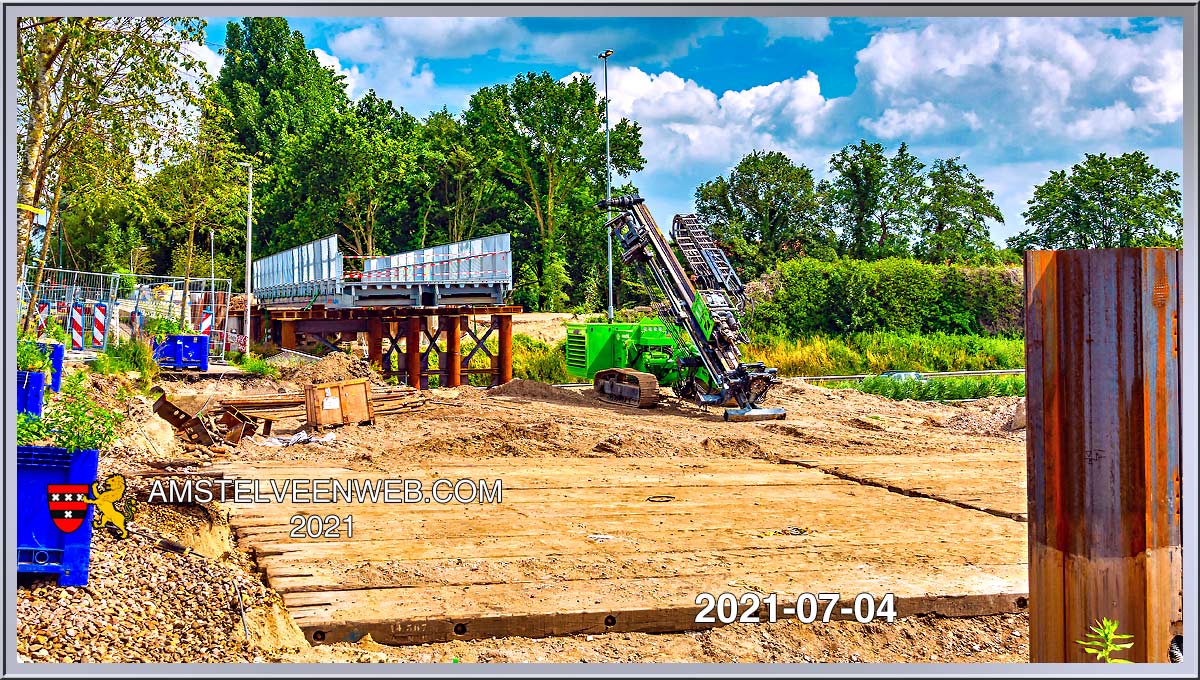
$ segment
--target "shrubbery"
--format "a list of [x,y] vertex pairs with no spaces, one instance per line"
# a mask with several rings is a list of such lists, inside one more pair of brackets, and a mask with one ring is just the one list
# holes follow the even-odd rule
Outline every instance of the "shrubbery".
[[765,290],[759,291],[755,308],[745,325],[753,336],[797,339],[817,334],[836,335],[865,332],[976,334],[1023,336],[1023,286],[1019,269],[996,267],[971,268],[953,265],[932,265],[909,259],[891,258],[877,261],[843,260],[829,262],[808,258],[787,261],[766,279]]
[[924,382],[913,380],[900,380],[884,377],[874,376],[858,382],[852,381],[827,383],[821,386],[831,389],[849,388],[898,400],[940,401],[944,400],[973,399],[997,396],[1025,396],[1025,376],[987,376],[956,378],[936,378]]
[[1024,341],[1018,338],[954,335],[938,333],[925,335],[877,332],[853,334],[839,337],[816,335],[797,340],[779,339],[757,339],[745,348],[745,361],[761,361],[778,369],[781,376],[807,376],[875,374],[890,370],[932,372],[971,370],[1015,369],[1024,367]]

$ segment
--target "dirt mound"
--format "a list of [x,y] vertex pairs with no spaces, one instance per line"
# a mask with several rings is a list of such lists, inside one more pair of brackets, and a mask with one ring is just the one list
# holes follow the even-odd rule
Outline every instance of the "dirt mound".
[[572,404],[595,406],[597,402],[589,395],[535,381],[516,378],[510,382],[492,389],[488,392],[488,396],[501,396],[522,398],[537,401],[549,401]]
[[945,428],[966,433],[1000,436],[1020,436],[1020,430],[1014,431],[1011,427],[1017,408],[1023,401],[1023,397],[991,397],[967,403],[960,407],[963,411],[947,419],[944,424]]
[[329,383],[366,377],[373,384],[382,386],[386,384],[367,362],[343,352],[331,352],[316,363],[308,364],[289,364],[280,369],[281,380],[293,381],[301,385]]

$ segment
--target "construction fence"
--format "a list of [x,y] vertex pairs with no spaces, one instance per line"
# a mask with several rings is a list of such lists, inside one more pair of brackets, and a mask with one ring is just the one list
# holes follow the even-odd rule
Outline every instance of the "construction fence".
[[18,289],[22,319],[30,304],[35,305],[34,322],[40,332],[52,324],[66,330],[68,350],[87,352],[103,351],[111,341],[126,339],[140,334],[149,318],[166,318],[179,320],[183,330],[210,335],[210,358],[223,362],[229,349],[242,349],[239,338],[227,332],[232,287],[230,279],[99,273],[49,268],[43,268],[39,282],[36,267],[26,265],[23,282]]

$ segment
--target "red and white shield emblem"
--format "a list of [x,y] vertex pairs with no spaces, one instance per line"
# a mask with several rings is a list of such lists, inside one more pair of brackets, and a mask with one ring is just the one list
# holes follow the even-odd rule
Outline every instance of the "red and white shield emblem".
[[51,516],[56,526],[65,533],[71,533],[81,527],[85,519],[88,507],[87,503],[89,488],[88,484],[61,484],[47,486],[48,503]]

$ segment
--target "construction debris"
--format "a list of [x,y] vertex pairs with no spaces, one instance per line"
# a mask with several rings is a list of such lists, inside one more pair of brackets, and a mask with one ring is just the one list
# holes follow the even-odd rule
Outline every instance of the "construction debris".
[[154,412],[172,424],[180,434],[183,434],[188,441],[205,446],[211,446],[214,442],[209,430],[198,415],[190,415],[167,400],[166,392],[156,386],[150,393],[159,395],[153,405]]
[[312,385],[305,389],[305,404],[308,427],[318,430],[324,427],[356,423],[361,424],[373,424],[375,419],[370,389],[367,384],[367,378]]

